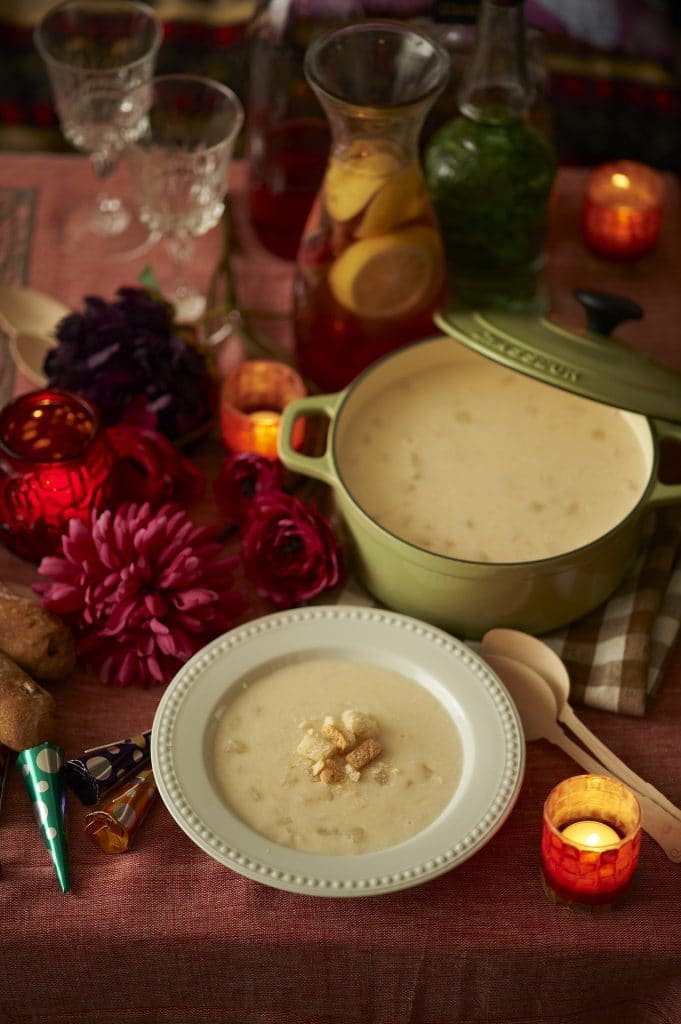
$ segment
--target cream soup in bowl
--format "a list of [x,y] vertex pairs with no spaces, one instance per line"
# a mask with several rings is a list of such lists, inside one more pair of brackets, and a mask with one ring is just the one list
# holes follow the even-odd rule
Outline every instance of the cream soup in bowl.
[[429,366],[391,382],[343,421],[337,444],[338,472],[348,492],[370,517],[395,536],[435,553],[471,562],[501,563],[538,561],[581,548],[616,527],[640,501],[650,478],[650,453],[631,414],[545,385],[470,352],[460,351],[456,359]]
[[[467,645],[422,621],[384,609],[340,604],[299,607],[250,620],[209,643],[184,664],[161,696],[154,718],[151,742],[152,764],[159,794],[177,825],[199,849],[227,868],[258,883],[314,897],[345,898],[380,895],[421,884],[455,868],[479,851],[499,831],[514,807],[524,775],[525,750],[519,716],[501,681]],[[321,797],[325,810],[339,804],[335,796],[373,778],[367,773],[405,767],[410,757],[416,769],[413,789],[441,794],[436,819],[404,840],[366,853],[356,849],[357,833],[339,838],[354,851],[349,855],[308,852],[266,837],[242,819],[228,799],[242,800],[245,815],[269,793],[280,794],[282,777],[296,771],[295,789],[314,794],[334,792],[334,800]],[[369,732],[377,733],[382,753],[362,762],[342,785],[316,778],[310,742],[324,727],[327,716],[339,717],[342,727],[364,734],[352,750],[358,753]],[[228,773],[252,744],[246,721],[234,721],[243,709],[242,699],[254,702],[251,710],[266,746],[281,750],[281,775],[263,774],[258,744],[250,752],[264,791],[247,771],[224,794],[215,772]],[[280,686],[283,669],[291,679],[309,672],[315,683],[306,684],[301,704],[294,708]],[[422,718],[413,709],[424,707],[425,754],[411,746],[412,725]],[[366,683],[365,668],[385,670],[375,704]],[[333,704],[323,684],[325,667],[343,684]],[[437,753],[436,743],[445,750],[442,769],[430,761]],[[397,819],[410,815],[408,804],[398,800]],[[367,828],[372,844],[381,842],[371,822]],[[375,794],[382,802],[392,786],[384,785]],[[413,698],[415,686],[432,701]],[[363,827],[353,814],[349,830]],[[399,720],[392,712],[401,704]],[[335,837],[321,836],[325,844]]]
[[241,820],[265,838],[298,850],[327,855],[365,854],[395,845],[422,831],[442,813],[451,800],[462,773],[462,744],[455,724],[434,695],[403,674],[384,666],[351,660],[320,658],[283,666],[245,683],[235,697],[218,708],[216,730],[212,750],[212,767],[217,786],[226,804]]

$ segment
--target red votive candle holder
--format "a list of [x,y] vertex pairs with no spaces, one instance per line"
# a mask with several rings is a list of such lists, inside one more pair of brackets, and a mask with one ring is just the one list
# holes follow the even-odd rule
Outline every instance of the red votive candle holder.
[[581,775],[566,779],[551,791],[544,804],[541,850],[541,861],[544,890],[554,903],[589,912],[611,909],[627,891],[638,863],[641,837],[641,808],[633,792],[621,783],[606,776],[594,775]]
[[598,167],[589,174],[582,212],[582,230],[585,243],[590,250],[608,258],[624,260],[638,258],[652,249],[657,242],[662,222],[664,184],[661,175],[645,165],[631,161],[619,161]]
[[35,561],[60,550],[62,531],[70,519],[88,520],[91,509],[100,507],[108,500],[112,476],[113,454],[102,430],[97,410],[82,396],[54,389],[46,389],[27,393],[13,400],[0,411],[0,537],[9,548],[21,556]]
[[[282,412],[291,401],[305,397],[306,389],[300,376],[290,367],[285,364],[271,360],[248,359],[240,363],[229,372],[222,382],[220,410],[222,439],[225,445],[231,452],[252,452],[271,459],[277,458],[277,446]],[[294,447],[300,447],[304,439],[304,421],[300,418],[294,428],[292,442]]]

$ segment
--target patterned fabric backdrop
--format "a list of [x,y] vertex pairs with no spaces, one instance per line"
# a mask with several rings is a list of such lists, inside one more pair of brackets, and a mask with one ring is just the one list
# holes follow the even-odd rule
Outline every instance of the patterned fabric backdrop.
[[[576,18],[579,0],[527,0],[527,22],[535,28],[545,72],[542,87],[543,114],[554,135],[561,164],[592,165],[614,158],[638,159],[659,168],[681,173],[681,17],[676,6],[679,0],[637,0],[636,11],[648,7],[659,15],[646,35],[641,32],[638,53],[632,38],[630,0],[617,0],[623,13],[621,31],[613,36],[609,50],[594,46]],[[68,148],[60,133],[44,68],[33,46],[32,29],[39,16],[52,5],[52,0],[0,0],[0,148],[24,150]],[[165,35],[158,62],[159,72],[181,71],[204,74],[230,85],[244,99],[246,93],[247,25],[255,7],[255,0],[150,0],[164,24]],[[429,0],[365,0],[370,15],[428,15]],[[442,120],[454,111],[457,74],[452,75],[449,88],[438,103],[436,113]],[[434,128],[438,120],[431,118],[429,128]],[[441,11],[447,4],[434,5]]]

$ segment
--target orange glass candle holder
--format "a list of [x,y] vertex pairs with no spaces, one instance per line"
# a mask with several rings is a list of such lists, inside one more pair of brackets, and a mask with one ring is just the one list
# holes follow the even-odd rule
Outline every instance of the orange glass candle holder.
[[629,886],[638,863],[641,837],[641,810],[635,795],[626,786],[611,778],[598,775],[581,775],[566,779],[551,791],[544,804],[541,850],[541,860],[544,889],[553,902],[589,912],[611,908],[622,898]]
[[55,389],[43,389],[25,394],[13,400],[0,411],[0,536],[7,546],[21,556],[36,561],[61,549],[61,533],[71,518],[88,521],[92,509],[102,507],[108,499],[112,482],[113,453],[101,429],[99,413],[83,396]]
[[[277,458],[277,446],[282,412],[291,401],[305,397],[306,389],[301,378],[291,367],[277,361],[253,359],[244,361],[232,369],[222,382],[220,410],[222,439],[226,447],[233,452],[252,452],[271,459]],[[292,440],[295,448],[301,447],[304,439],[304,420],[297,421]]]
[[657,241],[662,223],[664,186],[662,177],[652,169],[642,164],[631,161],[619,161],[595,168],[588,178],[582,214],[582,230],[585,243],[589,249],[598,254],[612,259],[636,259],[652,249]]

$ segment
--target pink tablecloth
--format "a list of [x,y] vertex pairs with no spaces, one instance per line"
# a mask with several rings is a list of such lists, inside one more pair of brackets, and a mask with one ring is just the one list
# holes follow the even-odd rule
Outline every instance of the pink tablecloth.
[[[476,856],[433,882],[395,895],[354,900],[330,900],[287,894],[242,878],[196,849],[157,801],[129,854],[106,857],[82,835],[84,811],[73,798],[68,808],[73,893],[61,896],[17,773],[11,774],[0,824],[0,1021],[4,1024],[139,1024],[213,1021],[225,1024],[443,1024],[450,1022],[574,1024],[677,1024],[681,1018],[681,866],[671,864],[647,835],[643,839],[640,867],[628,899],[614,913],[588,918],[555,907],[544,898],[539,881],[539,843],[542,803],[554,784],[578,770],[568,757],[542,740],[528,745],[526,777],[518,802],[504,826]],[[678,189],[669,185],[674,214],[657,253],[631,267],[610,266],[587,255],[580,245],[576,218],[584,175],[566,171],[557,183],[548,278],[554,308],[576,321],[580,314],[569,292],[574,285],[624,291],[647,308],[646,320],[620,330],[636,344],[680,367],[678,263]],[[0,186],[20,185],[38,190],[28,283],[74,306],[88,290],[108,295],[140,269],[97,266],[63,256],[59,240],[59,211],[89,184],[88,169],[80,158],[3,156],[0,160]],[[659,697],[643,721],[584,710],[581,718],[639,772],[681,806],[681,651],[668,669]],[[134,734],[151,725],[160,691],[112,690],[80,678],[56,690],[67,758],[100,743]],[[238,271],[254,302],[267,296],[286,307],[289,269],[265,256],[247,236]],[[0,578],[27,584],[31,568],[2,552]],[[217,238],[206,238],[196,268],[207,279],[217,252]],[[244,168],[234,169],[234,205],[242,232]]]

